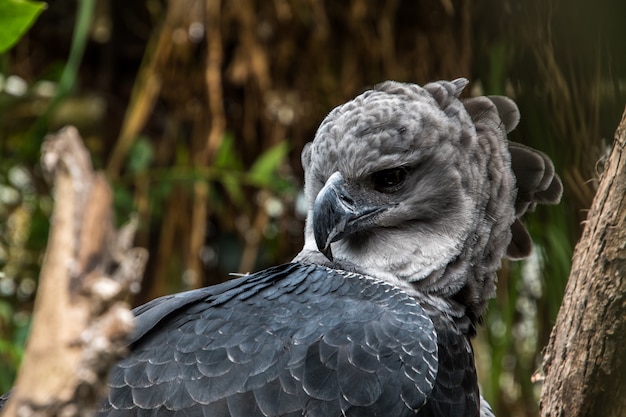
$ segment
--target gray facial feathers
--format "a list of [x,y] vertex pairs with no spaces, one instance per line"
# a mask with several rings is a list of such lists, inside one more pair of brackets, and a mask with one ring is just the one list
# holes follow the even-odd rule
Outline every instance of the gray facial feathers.
[[[519,217],[539,203],[554,204],[560,200],[562,186],[550,159],[542,153],[526,146],[508,142],[506,135],[519,123],[519,112],[513,100],[497,96],[463,99],[459,98],[468,81],[464,79],[431,83],[424,86],[386,81],[331,111],[321,124],[312,143],[304,149],[302,158],[305,171],[305,193],[310,209],[306,232],[307,245],[296,260],[321,259],[313,238],[313,211],[319,194],[331,176],[337,173],[342,177],[343,187],[351,192],[349,198],[366,206],[370,212],[380,208],[375,217],[350,230],[325,248],[326,253],[332,252],[334,266],[409,285],[420,292],[453,298],[462,304],[474,319],[479,318],[495,289],[496,272],[505,256],[517,259],[530,255],[533,243]],[[325,217],[317,217],[325,222],[325,229],[333,226]]]

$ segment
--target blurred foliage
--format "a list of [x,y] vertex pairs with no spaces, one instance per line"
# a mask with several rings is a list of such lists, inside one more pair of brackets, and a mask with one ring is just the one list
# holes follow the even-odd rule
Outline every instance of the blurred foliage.
[[205,2],[194,0],[124,2],[120,0],[51,1],[26,36],[0,58],[0,392],[10,388],[27,330],[52,207],[49,188],[38,166],[39,148],[45,134],[69,123],[78,126],[98,167],[106,171],[113,185],[118,222],[124,222],[135,212],[141,224],[136,243],[149,249],[151,256],[137,305],[162,294],[221,282],[232,272],[247,272],[292,259],[302,245],[303,213],[299,189],[301,185],[300,149],[312,138],[318,124],[331,108],[385,78],[422,83],[436,79],[471,78],[471,94],[506,94],[515,98],[523,117],[511,138],[545,151],[552,157],[567,189],[562,204],[529,214],[527,222],[537,247],[529,261],[504,264],[497,293],[475,344],[482,388],[498,415],[533,416],[537,414],[538,385],[542,348],[546,343],[567,279],[573,246],[596,186],[598,162],[607,151],[626,99],[626,49],[619,44],[626,38],[626,4],[620,0],[531,0],[524,2],[509,0],[394,0],[385,2],[312,0],[218,0]]

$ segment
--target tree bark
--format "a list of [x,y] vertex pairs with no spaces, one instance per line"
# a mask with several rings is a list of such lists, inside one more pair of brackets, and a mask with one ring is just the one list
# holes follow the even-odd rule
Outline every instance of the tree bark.
[[575,250],[571,273],[564,297],[544,358],[545,379],[541,399],[541,413],[542,417],[611,416],[623,416],[626,409],[626,157],[624,153],[626,142],[626,110],[617,131],[613,148],[601,178],[597,192],[588,215],[583,234]]
[[128,305],[122,301],[132,289],[137,290],[147,256],[145,249],[130,249],[134,233],[134,224],[116,232],[112,219],[112,192],[103,174],[93,172],[90,157],[76,129],[70,127],[46,138],[42,151],[42,165],[54,181],[55,206],[53,212],[47,249],[41,271],[30,336],[26,347],[25,358],[9,401],[4,409],[3,417],[26,416],[85,416],[94,409],[105,392],[108,370],[125,352],[126,338],[132,329],[133,318]]

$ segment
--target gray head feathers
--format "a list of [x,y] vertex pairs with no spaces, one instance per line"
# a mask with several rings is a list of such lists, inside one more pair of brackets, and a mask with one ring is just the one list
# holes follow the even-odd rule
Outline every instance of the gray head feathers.
[[423,87],[390,81],[382,83],[330,112],[320,126],[313,142],[305,147],[302,158],[305,174],[305,192],[309,207],[305,248],[296,260],[328,264],[337,268],[349,269],[398,283],[421,293],[445,297],[463,305],[470,317],[478,320],[495,288],[496,272],[504,256],[518,258],[529,255],[533,243],[518,217],[539,203],[554,204],[560,199],[562,186],[551,162],[544,154],[522,145],[509,143],[505,137],[519,122],[519,113],[513,101],[504,97],[480,97],[463,100],[459,97],[468,80],[458,79],[427,84]]

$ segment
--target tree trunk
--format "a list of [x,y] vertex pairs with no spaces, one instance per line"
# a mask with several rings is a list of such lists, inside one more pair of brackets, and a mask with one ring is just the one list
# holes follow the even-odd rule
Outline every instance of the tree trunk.
[[624,151],[626,143],[626,111],[616,133],[615,143],[601,178],[599,187],[588,215],[584,231],[575,251],[572,268],[564,299],[551,335],[544,359],[544,371],[546,375],[541,398],[541,415],[545,417],[608,416],[623,416],[626,411],[626,155]]
[[131,248],[134,232],[133,223],[118,232],[113,226],[112,203],[112,191],[103,175],[93,171],[90,157],[76,129],[69,127],[47,138],[43,145],[42,165],[54,180],[55,205],[51,221],[51,228],[35,304],[34,319],[25,354],[25,359],[8,403],[2,411],[2,417],[24,416],[37,417],[79,417],[91,415],[106,391],[109,368],[125,354],[127,336],[132,330],[133,316],[125,299],[131,291],[137,291],[148,253],[142,248]]

